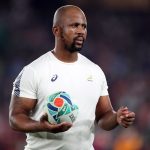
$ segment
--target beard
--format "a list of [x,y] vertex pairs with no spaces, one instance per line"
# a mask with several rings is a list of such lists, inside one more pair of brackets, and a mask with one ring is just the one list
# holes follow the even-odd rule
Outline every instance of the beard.
[[79,47],[77,46],[76,45],[74,40],[71,45],[65,44],[65,49],[72,53],[74,52],[78,52],[82,50],[83,44]]
[[67,43],[62,33],[61,38],[63,39],[64,43],[64,48],[68,51],[72,53],[81,51],[83,46],[84,42],[85,39],[82,37],[83,38],[83,41],[81,45],[80,43],[80,45],[76,43],[76,40],[80,37],[81,37],[81,36],[79,36],[74,38],[72,43],[71,44],[67,44]]

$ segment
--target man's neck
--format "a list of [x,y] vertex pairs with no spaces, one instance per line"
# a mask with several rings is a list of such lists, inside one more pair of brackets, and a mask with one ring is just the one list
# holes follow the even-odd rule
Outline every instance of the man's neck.
[[78,57],[78,52],[74,52],[72,53],[66,50],[58,50],[54,48],[52,51],[52,53],[53,53],[55,57],[61,61],[71,63],[77,61]]

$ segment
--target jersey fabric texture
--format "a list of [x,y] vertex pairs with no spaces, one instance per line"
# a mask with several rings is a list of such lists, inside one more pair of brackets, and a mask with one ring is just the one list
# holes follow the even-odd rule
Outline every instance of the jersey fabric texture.
[[51,51],[49,51],[28,65],[24,67],[14,82],[12,94],[22,97],[33,99],[37,99],[37,104],[35,110],[31,114],[31,118],[38,121],[43,113],[44,111],[44,106],[48,96],[59,91],[65,91],[70,95],[71,99],[79,108],[78,116],[72,127],[68,131],[60,133],[55,134],[46,132],[27,133],[27,145],[25,146],[25,150],[71,150],[76,150],[80,149],[85,150],[94,150],[93,146],[95,123],[94,125],[95,117],[95,113],[96,105],[100,96],[104,96],[108,95],[108,90],[106,79],[104,74],[100,67],[92,62],[84,56],[78,52],[78,58],[76,62],[70,63],[66,63],[59,60],[55,57]]

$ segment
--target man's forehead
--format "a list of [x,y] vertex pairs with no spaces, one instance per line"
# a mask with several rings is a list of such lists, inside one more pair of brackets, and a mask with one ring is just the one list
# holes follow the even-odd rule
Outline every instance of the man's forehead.
[[86,18],[84,12],[79,8],[75,6],[64,6],[66,7],[62,7],[57,10],[54,16],[53,25],[54,27],[54,25],[63,24],[67,21],[68,22],[72,22],[76,20],[76,21],[80,22],[84,22],[86,25]]
[[71,15],[79,14],[85,16],[83,11],[79,9],[75,8],[69,8],[67,9],[63,11],[62,10],[62,15],[65,15],[63,16],[68,15],[66,16]]
[[74,23],[83,24],[87,24],[86,19],[80,16],[76,15],[72,15],[71,17],[67,17],[64,19],[63,20],[65,24],[65,22],[70,24]]
[[86,18],[84,14],[80,11],[78,11],[74,10],[76,11],[72,10],[67,12],[63,15],[62,16],[62,21],[67,21],[72,22],[77,21],[78,22],[82,22],[86,23]]

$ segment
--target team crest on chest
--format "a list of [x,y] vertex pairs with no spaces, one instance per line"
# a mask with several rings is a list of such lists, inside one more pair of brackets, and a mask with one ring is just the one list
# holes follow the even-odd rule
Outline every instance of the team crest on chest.
[[90,75],[87,77],[87,81],[91,81],[92,83],[93,79],[92,75]]

